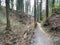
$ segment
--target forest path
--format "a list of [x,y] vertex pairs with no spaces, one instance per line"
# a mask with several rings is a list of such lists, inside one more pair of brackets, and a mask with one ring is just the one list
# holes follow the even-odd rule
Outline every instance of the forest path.
[[45,33],[42,28],[40,23],[37,23],[37,26],[35,30],[34,29],[34,33],[32,39],[30,41],[30,45],[53,45],[52,40],[47,37],[47,35],[45,35]]

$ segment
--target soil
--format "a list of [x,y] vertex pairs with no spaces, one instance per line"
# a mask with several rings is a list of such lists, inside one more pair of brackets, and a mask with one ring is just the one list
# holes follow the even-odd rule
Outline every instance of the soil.
[[[33,30],[34,30],[34,23],[33,23],[34,22],[33,19],[31,19],[32,16],[28,14],[25,13],[21,13],[21,14],[17,13],[17,11],[14,10],[13,13],[11,11],[9,16],[9,19],[10,19],[11,29],[12,31],[10,31],[9,30],[7,31],[5,30],[5,27],[6,27],[6,23],[3,22],[2,20],[4,20],[6,18],[6,11],[4,7],[2,7],[2,10],[0,12],[2,13],[3,16],[5,16],[3,17],[4,19],[1,20],[2,22],[0,22],[0,25],[2,28],[0,28],[0,30],[3,30],[0,32],[2,34],[0,35],[0,39],[1,41],[0,41],[0,45],[27,45],[28,42],[33,34]],[[27,15],[29,15],[28,17]],[[1,23],[3,23],[2,25]],[[5,22],[6,22],[6,19]],[[5,17],[5,18],[4,17]],[[3,27],[2,26],[3,26]]]
[[[44,24],[44,27],[48,29],[46,30],[50,30],[47,32],[49,33],[51,38],[53,38],[51,39],[55,41],[55,43],[55,45],[59,45],[60,43],[60,11],[59,13],[60,9],[55,9],[53,14],[49,17],[47,19]],[[57,42],[59,42],[59,44],[56,43]]]

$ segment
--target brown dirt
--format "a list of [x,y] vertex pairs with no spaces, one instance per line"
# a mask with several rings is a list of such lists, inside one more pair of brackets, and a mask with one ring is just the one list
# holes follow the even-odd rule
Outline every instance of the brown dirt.
[[47,32],[49,33],[51,38],[52,38],[52,40],[56,41],[60,40],[60,11],[59,13],[60,9],[56,9],[53,14],[49,17],[47,19],[44,24],[44,27],[48,28],[46,29],[50,31]]
[[[13,15],[10,15],[10,20],[12,31],[7,31],[5,30],[1,31],[4,32],[2,34],[4,35],[0,36],[0,37],[4,37],[0,39],[4,39],[0,42],[1,44],[2,45],[14,45],[12,44],[21,45],[27,45],[27,44],[31,37],[33,33],[34,26],[33,19],[31,21],[31,16],[26,16],[29,15],[24,13],[18,14],[15,10],[13,13],[9,12]],[[4,6],[1,11],[5,16],[6,14],[6,12]],[[27,33],[26,37],[24,39],[24,35]],[[27,30],[29,29],[29,31]],[[2,26],[2,25],[1,24],[1,26]],[[3,26],[4,26],[4,25],[3,24]],[[29,28],[28,27],[29,25]],[[27,31],[27,32],[26,33],[26,31]]]
[[45,26],[50,26],[48,27],[52,29],[53,32],[53,30],[58,31],[59,30],[60,32],[60,14],[52,14],[46,21],[44,25]]

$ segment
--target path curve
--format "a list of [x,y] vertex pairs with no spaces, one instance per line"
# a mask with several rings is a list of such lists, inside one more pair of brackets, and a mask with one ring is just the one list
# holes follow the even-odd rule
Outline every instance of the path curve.
[[45,34],[45,33],[42,28],[40,24],[38,23],[37,22],[37,26],[35,30],[34,29],[34,34],[31,40],[30,41],[30,45],[53,45],[52,40],[48,38]]

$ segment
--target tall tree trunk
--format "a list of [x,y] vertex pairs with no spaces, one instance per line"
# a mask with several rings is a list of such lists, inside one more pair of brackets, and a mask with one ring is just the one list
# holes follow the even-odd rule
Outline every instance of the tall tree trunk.
[[49,11],[48,4],[48,0],[46,0],[46,20],[48,17]]
[[36,3],[37,7],[36,11],[37,19],[38,23],[39,21],[39,16],[38,11],[39,13],[38,6],[39,8],[38,4],[38,0],[37,1],[37,5]]
[[26,13],[29,13],[30,9],[30,0],[27,0],[26,2],[25,9]]
[[7,23],[6,30],[11,30],[10,24],[9,15],[10,5],[9,4],[9,0],[6,0],[6,13]]
[[36,12],[36,0],[34,0],[34,24],[36,28],[37,23]]
[[53,14],[53,9],[55,6],[55,0],[52,0],[52,12]]
[[25,10],[27,14],[28,12],[28,0],[26,1]]
[[1,9],[1,0],[0,1],[0,11]]
[[14,4],[13,5],[14,1],[15,0],[10,0],[11,2],[11,7],[13,12],[13,8]]
[[59,8],[60,6],[60,0],[59,1]]
[[18,11],[22,10],[19,8],[21,8],[20,4],[20,0],[17,0],[16,3],[16,10]]
[[41,0],[40,5],[40,20],[42,20],[42,0]]
[[19,13],[23,12],[24,11],[24,7],[23,0],[17,0],[16,7],[17,11],[19,11]]

